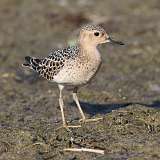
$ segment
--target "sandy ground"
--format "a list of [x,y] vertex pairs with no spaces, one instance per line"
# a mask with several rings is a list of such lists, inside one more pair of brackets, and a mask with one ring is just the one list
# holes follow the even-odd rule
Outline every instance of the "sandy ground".
[[[160,64],[160,23],[159,19],[160,15],[160,4],[158,0],[123,0],[119,1],[115,0],[76,0],[44,0],[1,0],[0,3],[0,160],[89,160],[138,160],[149,159],[156,160],[160,159]],[[92,82],[79,90],[79,96],[82,107],[87,117],[105,117],[101,122],[83,124],[81,128],[76,129],[72,129],[72,132],[68,132],[64,129],[55,130],[61,125],[61,116],[58,101],[58,90],[56,85],[48,82],[40,78],[34,73],[28,70],[24,70],[21,66],[26,55],[41,57],[48,55],[51,48],[60,48],[68,45],[74,43],[78,33],[78,28],[83,24],[92,22],[102,25],[115,39],[122,40],[126,45],[122,47],[114,46],[109,44],[100,46],[100,50],[102,54],[103,62],[102,66],[98,74]],[[79,115],[78,111],[69,94],[65,91],[65,114],[69,123],[78,124]],[[105,155],[100,155],[92,153],[74,153],[62,151],[67,147],[83,147],[101,149],[105,151]]]

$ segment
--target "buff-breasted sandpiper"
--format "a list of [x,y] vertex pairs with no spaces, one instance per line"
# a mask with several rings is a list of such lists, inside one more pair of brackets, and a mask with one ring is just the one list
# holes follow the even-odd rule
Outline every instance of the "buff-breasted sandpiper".
[[26,63],[23,64],[23,66],[28,67],[32,69],[38,73],[42,77],[43,77],[49,81],[57,83],[60,91],[59,96],[59,103],[62,115],[63,127],[77,127],[75,126],[68,126],[65,119],[64,112],[64,106],[62,92],[63,88],[68,86],[72,88],[73,93],[73,98],[80,112],[82,118],[81,120],[82,122],[91,121],[95,121],[99,119],[86,119],[86,118],[81,108],[77,95],[77,91],[80,86],[84,85],[90,81],[92,77],[96,74],[101,63],[101,56],[97,48],[98,45],[104,43],[108,43],[106,42],[122,45],[124,44],[122,42],[111,39],[109,35],[105,31],[102,27],[95,25],[84,25],[80,30],[79,38],[76,46],[70,46],[66,48],[59,50],[52,51],[47,57],[43,58],[36,58],[27,56],[25,59]]

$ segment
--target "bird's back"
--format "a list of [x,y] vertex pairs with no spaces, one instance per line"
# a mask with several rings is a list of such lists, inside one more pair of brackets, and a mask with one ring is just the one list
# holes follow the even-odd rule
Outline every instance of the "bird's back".
[[51,51],[49,55],[46,57],[41,59],[27,56],[26,58],[25,56],[26,63],[23,64],[23,66],[28,67],[32,69],[38,73],[39,73],[40,76],[43,77],[48,80],[54,80],[54,78],[66,64],[66,61],[70,61],[74,60],[77,56],[79,52],[79,47],[77,46],[69,46],[69,47],[59,50],[55,50]]

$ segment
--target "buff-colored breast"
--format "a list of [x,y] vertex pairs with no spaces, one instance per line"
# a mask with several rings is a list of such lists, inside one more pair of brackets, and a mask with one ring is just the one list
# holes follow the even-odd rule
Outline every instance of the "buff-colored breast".
[[77,59],[71,60],[69,59],[65,64],[64,66],[58,74],[54,77],[54,81],[58,83],[72,85],[79,85],[86,84],[96,73],[101,63],[101,58],[99,53],[98,50],[95,50],[87,53],[79,54],[79,56],[75,58]]

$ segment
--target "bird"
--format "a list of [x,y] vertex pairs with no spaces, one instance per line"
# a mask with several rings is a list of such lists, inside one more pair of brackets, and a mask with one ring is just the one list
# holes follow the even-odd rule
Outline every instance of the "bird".
[[61,49],[53,50],[49,53],[47,57],[41,58],[32,57],[28,56],[25,57],[25,63],[21,66],[27,67],[33,70],[39,74],[39,76],[44,78],[49,81],[57,84],[59,89],[59,104],[61,112],[63,127],[67,128],[76,127],[81,127],[81,125],[74,126],[72,125],[68,125],[65,118],[64,114],[63,89],[69,87],[72,91],[73,99],[77,106],[81,116],[80,122],[96,121],[102,118],[87,119],[81,107],[77,94],[78,89],[82,86],[90,82],[91,79],[95,76],[101,65],[102,60],[101,59],[101,55],[97,47],[101,44],[105,43],[109,43],[121,45],[124,45],[124,43],[120,41],[117,41],[111,38],[107,32],[101,26],[92,24],[88,24],[81,27],[80,30],[77,42],[75,45],[66,47]]

